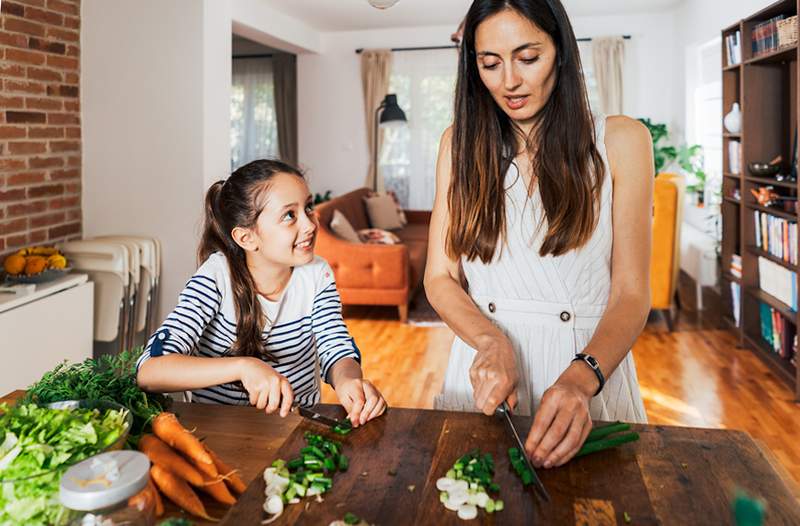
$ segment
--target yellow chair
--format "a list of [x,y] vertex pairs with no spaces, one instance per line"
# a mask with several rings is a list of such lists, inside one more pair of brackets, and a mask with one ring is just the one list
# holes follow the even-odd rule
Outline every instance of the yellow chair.
[[663,173],[657,176],[654,183],[654,192],[651,259],[650,264],[651,310],[660,311],[665,318],[670,332],[674,327],[672,312],[677,289],[679,270],[680,237],[685,187],[682,176],[677,174]]

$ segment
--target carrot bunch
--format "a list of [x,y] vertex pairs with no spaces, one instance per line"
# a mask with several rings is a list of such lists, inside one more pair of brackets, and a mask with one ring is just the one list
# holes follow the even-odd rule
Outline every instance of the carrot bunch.
[[207,520],[216,520],[208,515],[201,500],[192,488],[198,488],[222,504],[233,505],[236,501],[234,494],[240,495],[247,487],[237,473],[227,465],[212,451],[198,440],[192,433],[180,424],[173,413],[162,412],[152,420],[153,434],[143,435],[138,443],[139,450],[146,454],[153,464],[150,471],[152,483],[139,494],[131,498],[130,504],[142,505],[152,498],[155,502],[157,516],[163,515],[163,505],[159,491],[171,501],[189,513]]

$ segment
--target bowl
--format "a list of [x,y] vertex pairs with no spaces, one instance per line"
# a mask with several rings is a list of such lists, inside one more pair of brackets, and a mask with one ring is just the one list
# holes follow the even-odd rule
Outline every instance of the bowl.
[[[94,455],[109,451],[119,450],[124,447],[133,424],[133,418],[129,409],[117,403],[104,400],[69,400],[43,404],[39,406],[54,409],[61,409],[70,410],[79,408],[84,409],[96,409],[100,411],[110,410],[124,410],[125,414],[123,422],[124,428],[117,440],[113,443],[103,449],[96,452]],[[23,481],[32,479],[64,470],[70,466],[67,463],[58,467],[23,477],[12,479],[0,479],[1,483]]]
[[5,274],[5,281],[12,284],[38,284],[50,282],[65,275],[71,271],[71,266],[63,269],[47,269],[36,274],[28,275],[23,274],[15,275]]
[[748,166],[750,173],[755,176],[764,177],[768,177],[773,176],[780,171],[780,165],[776,164],[771,164],[760,162],[751,162]]

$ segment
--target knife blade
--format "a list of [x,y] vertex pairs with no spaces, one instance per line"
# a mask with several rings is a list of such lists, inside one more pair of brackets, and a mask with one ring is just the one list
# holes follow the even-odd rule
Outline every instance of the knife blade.
[[537,474],[525,452],[524,444],[521,440],[519,435],[511,418],[511,411],[508,404],[505,400],[500,407],[498,407],[497,412],[502,413],[509,429],[525,461],[527,467],[533,475],[534,484],[545,501],[550,501],[550,497],[546,489]]
[[297,406],[299,414],[303,417],[319,423],[328,426],[332,428],[340,424],[340,422],[336,420],[322,415],[310,409],[305,408],[300,406]]

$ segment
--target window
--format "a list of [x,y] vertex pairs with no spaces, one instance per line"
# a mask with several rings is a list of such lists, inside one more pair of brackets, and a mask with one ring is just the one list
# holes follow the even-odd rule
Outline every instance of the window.
[[408,120],[407,126],[385,128],[383,144],[378,164],[381,171],[386,189],[394,191],[403,207],[410,209],[428,210],[432,208],[435,189],[435,168],[441,134],[453,122],[453,100],[458,61],[457,51],[453,48],[420,52],[398,52],[394,54],[389,92],[397,95],[398,103],[405,113]]
[[602,110],[599,97],[596,78],[594,72],[594,62],[592,52],[591,41],[579,41],[578,44],[581,62],[587,94],[589,101],[591,111],[597,114],[601,114]]
[[278,157],[278,142],[277,121],[275,108],[274,87],[271,58],[243,58],[233,60],[233,69],[231,107],[231,169],[233,170],[253,160]]

